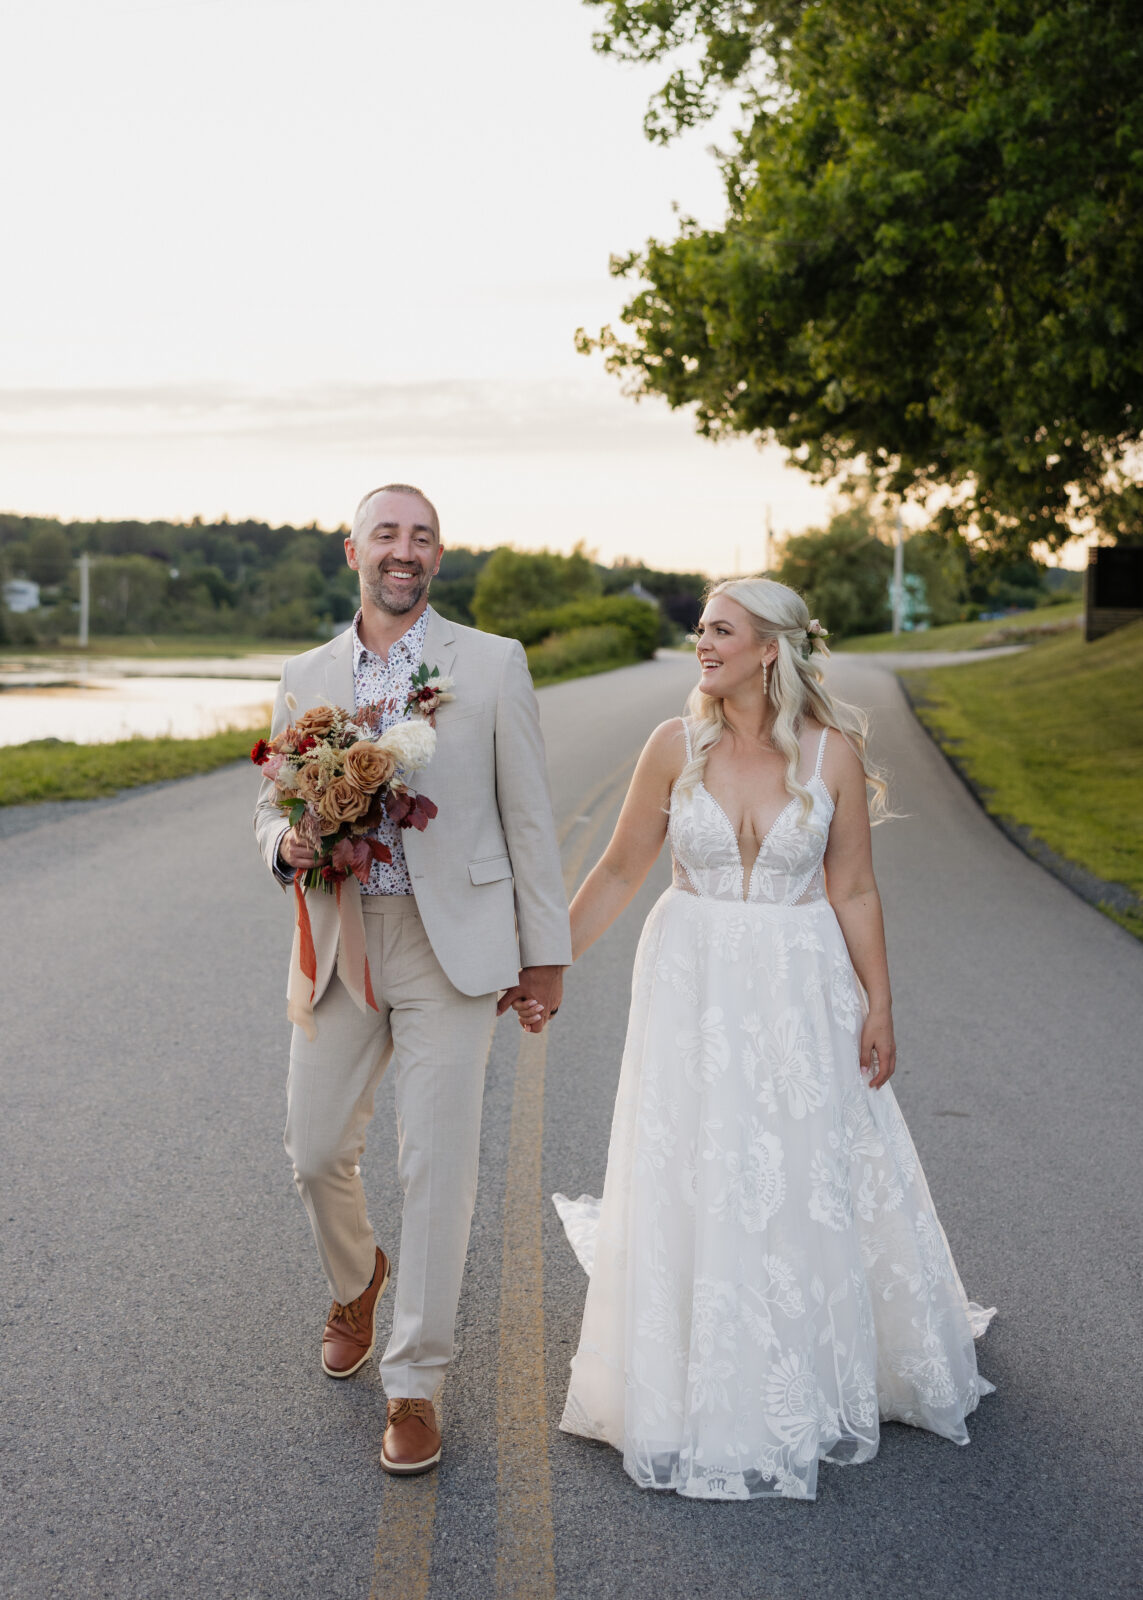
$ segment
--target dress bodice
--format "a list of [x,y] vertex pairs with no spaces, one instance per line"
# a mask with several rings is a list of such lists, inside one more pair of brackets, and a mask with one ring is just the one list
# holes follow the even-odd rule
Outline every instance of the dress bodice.
[[[802,801],[794,796],[778,815],[763,840],[746,884],[738,836],[727,814],[701,782],[682,795],[672,790],[669,821],[675,885],[700,896],[729,902],[789,906],[822,900],[825,893],[823,862],[834,806],[821,774],[828,729],[823,731],[818,747],[815,769],[806,784],[813,802],[809,818],[802,821]],[[690,731],[684,721],[688,758],[691,750]]]

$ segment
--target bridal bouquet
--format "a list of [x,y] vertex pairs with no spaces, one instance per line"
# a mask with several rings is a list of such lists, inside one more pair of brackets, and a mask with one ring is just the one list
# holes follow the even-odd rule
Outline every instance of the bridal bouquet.
[[[390,861],[391,850],[371,835],[386,816],[400,827],[423,831],[437,812],[436,804],[413,789],[412,777],[431,761],[437,743],[433,717],[451,682],[422,667],[405,704],[406,719],[378,735],[386,705],[382,702],[350,711],[325,703],[307,711],[271,740],[258,739],[250,757],[276,789],[275,802],[314,853],[314,865],[295,872],[295,932],[288,987],[287,1015],[312,1039],[317,1036],[313,1013],[318,960],[304,889],[324,891],[336,897],[337,971],[359,1010],[378,1010],[368,961],[360,895],[342,892],[351,875],[365,887],[374,860]],[[287,693],[286,708],[296,714],[297,701]]]
[[[302,887],[333,892],[352,874],[365,886],[374,860],[390,861],[390,849],[371,836],[386,815],[399,826],[423,831],[438,810],[433,801],[412,789],[412,779],[433,757],[437,735],[426,714],[416,715],[377,735],[383,706],[367,706],[351,712],[324,703],[304,713],[272,740],[258,739],[250,758],[276,787],[275,801],[303,841],[314,849],[315,865],[297,873]],[[296,700],[287,695],[287,707],[296,711]]]

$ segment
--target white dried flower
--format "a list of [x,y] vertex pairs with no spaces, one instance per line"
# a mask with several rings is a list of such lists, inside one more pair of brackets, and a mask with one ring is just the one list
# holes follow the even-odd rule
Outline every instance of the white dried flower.
[[423,768],[430,762],[435,751],[436,737],[435,729],[424,718],[415,718],[397,724],[377,739],[378,746],[391,752],[404,773],[410,774]]

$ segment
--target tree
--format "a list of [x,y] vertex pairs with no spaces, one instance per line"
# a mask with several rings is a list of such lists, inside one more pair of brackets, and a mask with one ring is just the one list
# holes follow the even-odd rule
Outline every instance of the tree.
[[46,528],[34,533],[28,543],[26,561],[28,578],[43,586],[56,586],[62,583],[70,572],[72,564],[71,548],[67,537],[58,529]]
[[525,553],[503,545],[494,551],[482,568],[476,582],[471,607],[477,626],[486,631],[510,635],[513,629],[528,613],[553,609],[568,601],[587,598],[601,592],[601,579],[582,547],[578,545],[568,557],[547,551]]
[[675,71],[647,115],[648,136],[663,140],[708,115],[727,85],[741,90],[743,123],[723,161],[729,215],[717,230],[684,219],[678,237],[613,264],[647,281],[625,308],[626,342],[607,329],[580,348],[601,346],[634,395],[660,394],[674,407],[694,405],[700,432],[777,439],[808,472],[825,479],[861,462],[878,490],[923,497],[936,487],[953,490],[940,516],[943,528],[974,526],[991,546],[1021,555],[1035,539],[1057,546],[1071,535],[1075,517],[1093,516],[1114,537],[1140,508],[1128,493],[1132,453],[1140,443],[1143,390],[1143,30],[1130,0],[830,0],[586,0],[606,13],[595,47],[631,60],[658,61],[681,49],[698,63]]
[[889,587],[894,558],[888,545],[877,538],[872,515],[866,507],[856,507],[835,515],[825,530],[813,530],[787,538],[774,577],[803,595],[812,615],[818,617],[834,639],[884,630],[890,624]]

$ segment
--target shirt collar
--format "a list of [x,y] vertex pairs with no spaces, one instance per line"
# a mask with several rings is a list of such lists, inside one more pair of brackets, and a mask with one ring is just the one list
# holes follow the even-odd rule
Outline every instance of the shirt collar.
[[[387,665],[391,667],[398,663],[416,665],[423,655],[424,642],[430,608],[426,608],[414,624],[390,648]],[[354,671],[356,672],[365,656],[381,661],[381,657],[367,648],[361,639],[359,629],[362,613],[360,608],[353,619],[352,630]]]

